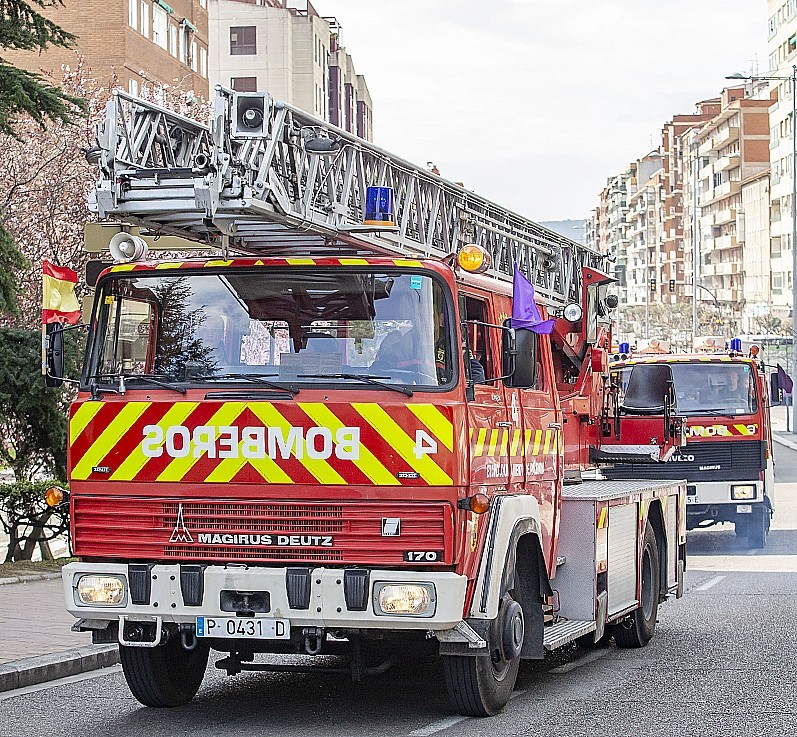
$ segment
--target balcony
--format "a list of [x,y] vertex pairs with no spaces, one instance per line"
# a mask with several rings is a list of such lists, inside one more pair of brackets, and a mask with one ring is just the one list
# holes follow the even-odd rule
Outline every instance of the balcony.
[[731,142],[735,141],[739,139],[740,129],[738,125],[730,125],[722,128],[712,137],[711,142],[712,150],[716,150]]
[[743,274],[742,264],[738,262],[729,262],[713,264],[713,275],[722,276]]
[[739,192],[741,187],[741,182],[737,180],[724,182],[714,189],[714,194],[715,198],[725,197]]
[[741,162],[740,153],[736,152],[721,157],[714,163],[714,172],[724,171],[729,169],[738,168]]
[[731,208],[725,208],[713,213],[712,219],[714,225],[719,225],[732,222],[735,222],[737,215],[737,211],[735,207]]

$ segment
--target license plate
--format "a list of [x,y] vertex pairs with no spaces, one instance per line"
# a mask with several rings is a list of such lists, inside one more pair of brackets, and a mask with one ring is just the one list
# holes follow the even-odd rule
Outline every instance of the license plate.
[[698,504],[699,502],[699,497],[696,493],[692,495],[688,495],[687,498],[687,504]]
[[241,639],[290,639],[290,621],[286,619],[259,618],[217,617],[205,617],[201,616],[196,618],[196,637],[236,638]]

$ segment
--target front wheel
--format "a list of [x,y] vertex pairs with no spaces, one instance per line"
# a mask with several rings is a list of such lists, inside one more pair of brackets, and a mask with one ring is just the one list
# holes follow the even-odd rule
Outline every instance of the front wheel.
[[514,590],[504,592],[498,614],[488,633],[490,654],[482,656],[466,656],[448,655],[442,657],[443,668],[450,700],[460,714],[467,716],[491,716],[499,713],[509,701],[517,678],[520,662],[520,654],[524,640],[525,625],[522,605],[520,583],[516,575],[514,581]]
[[125,678],[132,694],[143,705],[151,707],[173,707],[186,704],[195,696],[202,682],[207,665],[209,654],[209,647],[206,643],[198,642],[193,650],[187,650],[182,647],[179,637],[173,636],[165,643],[153,648],[119,646],[120,660]]
[[618,647],[631,648],[645,647],[653,636],[655,629],[659,599],[660,578],[659,555],[656,537],[652,527],[648,522],[645,529],[641,561],[642,572],[640,606],[618,624],[613,626],[612,631]]
[[765,546],[769,530],[771,517],[769,508],[764,504],[760,504],[755,506],[749,520],[749,524],[747,532],[747,541],[749,549],[759,549]]

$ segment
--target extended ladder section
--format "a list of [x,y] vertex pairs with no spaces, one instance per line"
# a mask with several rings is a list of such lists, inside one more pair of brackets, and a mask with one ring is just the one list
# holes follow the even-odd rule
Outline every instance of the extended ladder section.
[[[469,243],[483,246],[493,258],[489,276],[511,281],[514,262],[534,284],[540,300],[556,310],[571,302],[581,303],[581,266],[601,268],[602,255],[291,106],[259,93],[237,93],[218,87],[213,123],[210,127],[150,103],[116,91],[97,133],[98,149],[93,152],[101,173],[89,205],[101,218],[136,225],[153,234],[175,235],[240,255],[378,255],[447,258]],[[363,225],[368,186],[392,186],[394,193],[394,227]]]

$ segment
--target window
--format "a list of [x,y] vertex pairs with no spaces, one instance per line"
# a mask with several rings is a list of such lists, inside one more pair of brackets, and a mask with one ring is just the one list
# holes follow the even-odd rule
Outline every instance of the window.
[[190,65],[192,70],[196,72],[198,68],[197,63],[198,62],[197,57],[197,46],[196,42],[192,41],[190,48],[191,49],[190,56]]
[[257,92],[257,77],[239,77],[237,78],[231,78],[231,86],[234,91],[241,92]]
[[135,30],[138,30],[138,4],[139,0],[129,0],[129,26]]
[[257,53],[256,42],[256,26],[235,26],[230,28],[230,55],[254,55]]
[[150,6],[148,2],[142,1],[140,6],[141,8],[141,34],[150,39],[150,14],[149,16]]
[[494,369],[493,357],[490,347],[490,337],[489,330],[486,324],[490,322],[487,302],[482,299],[465,295],[460,295],[460,312],[464,321],[462,338],[463,342],[464,360],[467,379],[476,383],[483,383],[484,378],[490,378],[498,375]]
[[128,85],[128,89],[131,95],[138,95],[139,87],[138,80],[134,79],[130,79]]
[[168,17],[166,11],[161,7],[156,4],[153,8],[153,27],[152,40],[162,48],[166,49],[168,44]]
[[178,55],[178,29],[176,25],[172,23],[169,26],[169,51],[172,56],[177,57]]
[[200,68],[200,74],[203,78],[207,78],[207,50],[204,48],[200,48],[199,54]]
[[178,58],[181,62],[187,65],[189,62],[189,51],[191,40],[191,28],[184,23],[180,26]]

